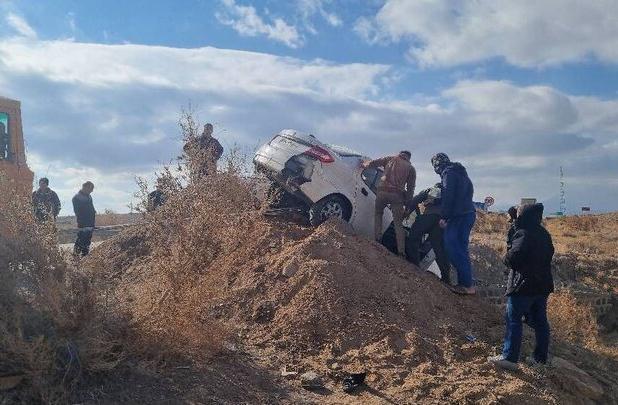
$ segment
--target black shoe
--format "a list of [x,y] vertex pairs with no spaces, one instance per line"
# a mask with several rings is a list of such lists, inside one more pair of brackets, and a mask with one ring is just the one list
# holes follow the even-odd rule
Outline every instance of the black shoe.
[[356,373],[345,377],[343,381],[343,391],[347,393],[352,393],[362,385],[364,384],[366,373]]

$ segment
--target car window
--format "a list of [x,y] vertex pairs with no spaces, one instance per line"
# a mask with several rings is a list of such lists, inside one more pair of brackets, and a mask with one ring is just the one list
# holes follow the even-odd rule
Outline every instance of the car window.
[[381,181],[382,171],[376,168],[365,168],[361,174],[364,183],[375,193],[377,193],[377,187]]

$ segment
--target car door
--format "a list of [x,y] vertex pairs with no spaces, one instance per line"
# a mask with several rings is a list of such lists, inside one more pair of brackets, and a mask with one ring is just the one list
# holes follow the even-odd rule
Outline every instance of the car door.
[[[355,172],[355,178],[354,211],[350,222],[357,232],[366,236],[372,240],[374,237],[374,219],[377,188],[383,174],[382,170],[378,168],[358,168]],[[382,232],[386,229],[392,220],[392,214],[388,208],[384,211]]]

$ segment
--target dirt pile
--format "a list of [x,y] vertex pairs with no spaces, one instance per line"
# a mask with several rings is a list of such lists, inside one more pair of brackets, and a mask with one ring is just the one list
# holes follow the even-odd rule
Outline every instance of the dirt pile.
[[[251,226],[221,247],[227,254],[214,256],[205,267],[172,279],[154,260],[155,256],[142,246],[153,243],[145,231],[135,230],[101,246],[95,256],[105,258],[103,270],[114,278],[113,298],[129,316],[133,325],[152,324],[150,341],[159,340],[155,350],[162,350],[167,340],[181,341],[184,349],[198,364],[203,359],[194,353],[241,352],[251,356],[261,368],[277,375],[282,368],[296,372],[315,371],[326,378],[326,396],[305,393],[304,400],[320,402],[381,402],[387,399],[397,403],[450,401],[490,403],[500,400],[512,403],[535,401],[557,402],[572,401],[574,397],[559,385],[560,375],[551,373],[540,378],[537,371],[524,367],[520,374],[501,373],[485,363],[486,356],[497,351],[503,332],[501,312],[478,298],[463,298],[453,295],[430,273],[422,273],[375,243],[355,235],[345,223],[329,222],[314,230],[263,218],[251,216]],[[345,372],[368,371],[369,390],[356,397],[344,396],[336,385]],[[203,347],[204,336],[195,336],[200,331],[211,337],[209,347]],[[172,322],[173,328],[165,330],[164,322]],[[605,395],[612,395],[605,383]]]

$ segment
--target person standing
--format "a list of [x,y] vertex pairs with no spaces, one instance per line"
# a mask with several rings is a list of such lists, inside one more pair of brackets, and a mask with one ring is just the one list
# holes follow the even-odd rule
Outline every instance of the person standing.
[[164,204],[167,198],[165,192],[164,182],[162,178],[157,178],[156,189],[148,194],[147,201],[147,212],[153,212]]
[[207,122],[204,126],[202,134],[189,140],[184,146],[184,152],[189,156],[190,169],[194,178],[199,178],[208,175],[216,173],[217,169],[217,163],[223,153],[224,149],[218,140],[212,136],[213,132],[213,125]]
[[410,160],[412,154],[408,151],[401,151],[398,155],[385,157],[362,163],[362,167],[367,168],[371,167],[375,168],[380,167],[384,167],[384,173],[377,191],[375,206],[374,229],[375,237],[376,241],[381,242],[384,210],[388,204],[391,209],[396,236],[397,246],[399,256],[405,257],[405,233],[403,228],[403,224],[405,205],[413,198],[416,180],[416,171]]
[[476,214],[473,199],[474,188],[463,165],[457,162],[451,162],[448,156],[444,153],[438,153],[432,157],[431,162],[435,172],[441,176],[442,182],[441,205],[442,212],[439,224],[444,230],[444,240],[447,253],[451,262],[457,270],[458,285],[453,287],[453,292],[464,295],[475,295],[476,291],[473,285],[473,277],[469,251],[469,237],[476,219]]
[[489,357],[488,361],[503,369],[517,370],[520,353],[523,327],[521,320],[525,319],[527,324],[535,330],[536,346],[532,357],[528,358],[528,362],[532,364],[545,364],[548,359],[548,352],[550,340],[550,329],[547,317],[547,302],[549,294],[554,291],[553,277],[551,270],[551,264],[554,253],[554,248],[551,236],[542,224],[543,212],[544,208],[543,204],[538,203],[520,207],[515,224],[515,232],[513,236],[512,243],[506,254],[504,261],[509,269],[506,293],[507,299],[506,318],[506,330],[502,354],[498,356]]
[[94,183],[87,181],[73,198],[72,200],[74,212],[76,217],[78,229],[77,238],[74,247],[74,254],[77,256],[85,256],[89,253],[93,232],[95,227],[96,211],[93,204],[93,200],[91,194],[94,189]]
[[410,229],[409,235],[406,241],[406,250],[409,260],[414,264],[418,266],[420,262],[420,248],[424,234],[428,234],[430,243],[435,254],[435,259],[441,274],[441,281],[450,286],[450,265],[446,251],[444,247],[444,239],[443,230],[439,224],[441,217],[441,190],[442,186],[439,182],[434,187],[426,189],[414,197],[411,202],[408,210],[417,209],[417,215],[415,220]]
[[39,188],[32,193],[32,204],[35,217],[38,222],[55,221],[61,209],[61,204],[57,194],[49,186],[49,181],[46,177],[39,180]]

